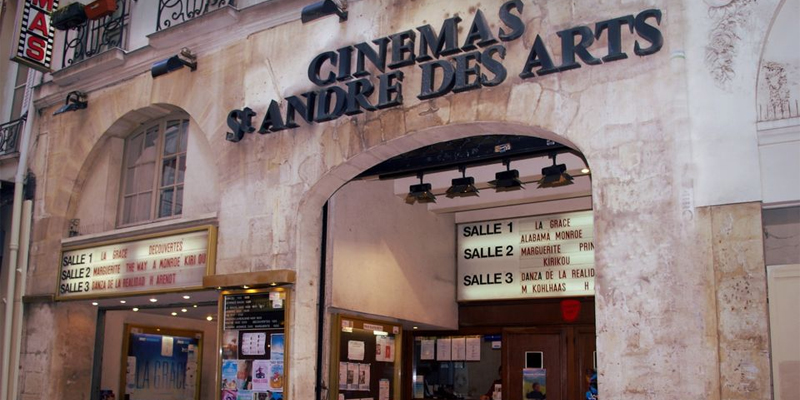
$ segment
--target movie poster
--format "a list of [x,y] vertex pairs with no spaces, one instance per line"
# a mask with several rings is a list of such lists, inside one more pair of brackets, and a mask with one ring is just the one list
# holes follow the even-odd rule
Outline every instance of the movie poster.
[[126,392],[131,400],[184,400],[188,398],[194,398],[194,387],[189,388],[186,382],[188,357],[199,345],[199,340],[195,338],[139,333],[131,332],[129,340],[128,356],[134,369],[132,374],[133,380],[127,379]]
[[[237,389],[236,380],[238,369],[238,360],[223,360],[222,369],[222,389],[228,391],[234,391],[233,395],[235,399],[235,392]],[[226,398],[223,396],[223,400]]]
[[546,399],[546,369],[538,368],[523,368],[523,399],[538,400],[542,400]]

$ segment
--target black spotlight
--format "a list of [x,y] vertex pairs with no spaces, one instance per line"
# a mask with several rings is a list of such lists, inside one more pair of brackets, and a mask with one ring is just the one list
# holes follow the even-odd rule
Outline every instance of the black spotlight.
[[304,7],[301,12],[301,21],[304,23],[326,16],[335,14],[339,16],[340,22],[347,20],[348,13],[347,10],[347,4],[346,0],[324,0]]
[[420,180],[420,184],[411,185],[409,191],[408,195],[406,196],[405,201],[408,204],[414,204],[415,202],[422,203],[435,203],[436,199],[435,195],[431,191],[431,184],[427,183],[423,183],[423,174],[419,172],[418,176]]
[[537,181],[538,185],[538,188],[549,188],[565,186],[573,184],[573,178],[566,171],[566,164],[560,164],[556,165],[556,153],[549,155],[553,160],[553,165],[542,169],[542,178]]
[[196,57],[188,48],[183,48],[179,54],[163,60],[153,63],[151,67],[151,74],[153,78],[157,77],[182,68],[186,66],[190,67],[191,71],[195,71],[197,67]]
[[465,172],[465,167],[459,167],[459,171],[462,171],[462,177],[453,179],[451,187],[448,188],[446,192],[446,197],[450,198],[459,197],[479,196],[479,190],[475,186],[474,177],[466,177]]
[[507,170],[496,173],[496,179],[492,181],[488,182],[498,192],[515,191],[513,190],[525,189],[519,178],[519,171],[510,169],[510,160],[503,160],[503,164],[507,166]]
[[78,91],[72,91],[68,93],[65,101],[65,105],[61,106],[58,110],[53,113],[54,116],[65,112],[74,111],[87,108],[88,102],[85,100],[87,96],[83,93]]

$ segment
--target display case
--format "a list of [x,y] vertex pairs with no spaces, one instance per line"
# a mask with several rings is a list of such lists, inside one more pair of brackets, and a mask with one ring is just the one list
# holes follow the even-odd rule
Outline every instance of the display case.
[[219,340],[220,362],[217,375],[219,400],[283,400],[285,396],[285,382],[287,381],[288,367],[285,356],[288,351],[287,315],[288,291],[282,288],[221,291],[219,305],[221,320]]
[[181,400],[190,399],[199,400],[200,393],[203,340],[203,332],[197,331],[132,325],[126,324],[123,341],[122,364],[126,368],[121,368],[120,392],[125,400],[150,400],[156,398],[166,400]]
[[488,395],[491,399],[493,393],[501,390],[500,382],[501,350],[502,335],[498,334],[453,334],[421,333],[413,337],[413,343],[411,369],[411,399],[467,399],[480,400],[482,395]]
[[337,314],[332,332],[331,349],[331,371],[329,399],[346,400],[350,399],[401,400],[401,386],[400,381],[402,364],[402,327],[397,324]]

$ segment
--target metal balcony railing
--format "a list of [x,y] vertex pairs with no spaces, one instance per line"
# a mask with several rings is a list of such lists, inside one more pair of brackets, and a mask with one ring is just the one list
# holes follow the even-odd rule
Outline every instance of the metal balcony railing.
[[198,17],[227,5],[235,5],[235,0],[159,0],[156,32]]
[[0,156],[16,153],[18,150],[18,139],[26,118],[26,115],[20,118],[1,125],[0,126]]
[[117,0],[117,10],[111,15],[95,20],[90,20],[72,29],[67,30],[62,59],[62,68],[66,68],[76,62],[81,61],[113,48],[122,48],[125,44],[125,36],[130,14],[130,0]]

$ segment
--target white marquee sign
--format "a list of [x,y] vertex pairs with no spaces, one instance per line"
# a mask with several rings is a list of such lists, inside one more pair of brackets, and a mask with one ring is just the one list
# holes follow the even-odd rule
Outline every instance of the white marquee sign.
[[514,299],[584,296],[594,296],[594,268],[593,215],[591,211],[463,224],[459,224],[457,229],[458,245],[458,266],[457,301]]
[[95,247],[67,248],[62,252],[57,298],[61,299],[111,296],[153,292],[174,291],[202,287],[203,277],[213,269],[216,244],[216,231],[214,227],[204,227],[200,230],[196,229],[169,233],[163,236],[153,236],[104,244]]

